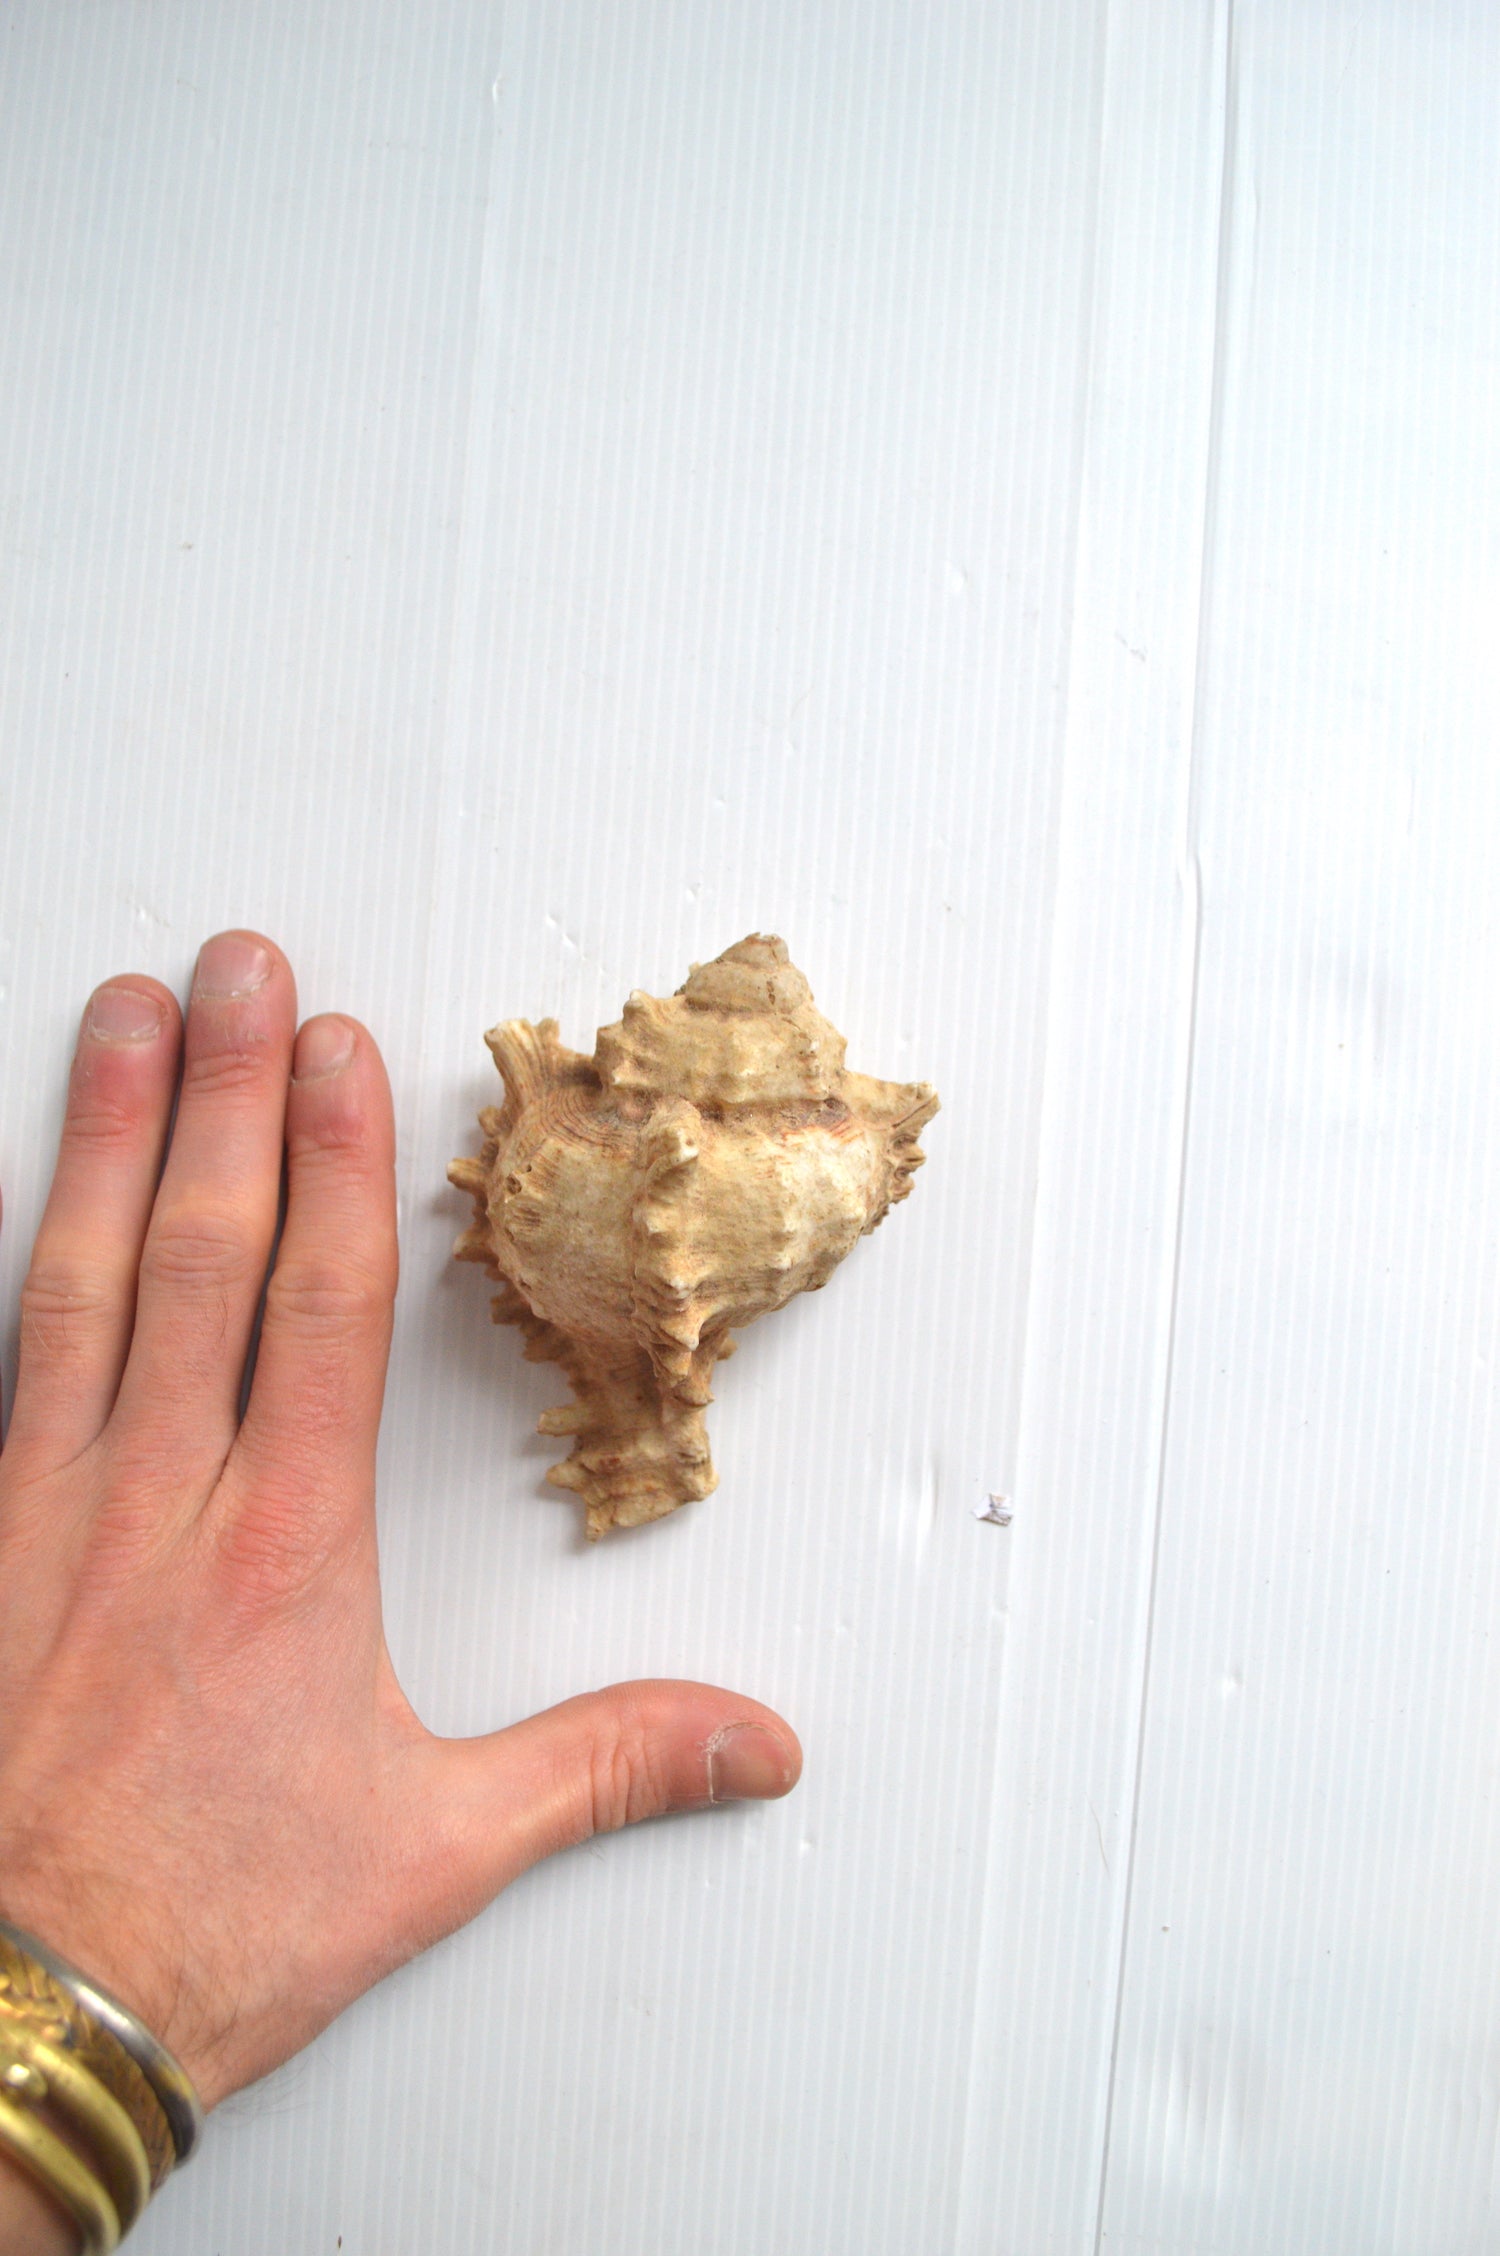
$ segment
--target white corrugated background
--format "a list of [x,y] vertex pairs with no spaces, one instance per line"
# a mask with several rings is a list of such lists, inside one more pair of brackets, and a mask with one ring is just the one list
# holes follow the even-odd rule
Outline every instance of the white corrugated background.
[[[77,1004],[112,969],[184,979],[206,931],[253,921],[284,940],[311,1008],[355,1009],[384,1043],[398,1096],[405,1274],[384,1449],[383,1552],[397,1665],[434,1727],[476,1730],[612,1676],[677,1672],[735,1683],[785,1708],[809,1753],[792,1800],[623,1834],[548,1865],[215,2120],[206,2150],[138,2234],[143,2256],[834,2256],[1478,2256],[1500,2245],[1500,1678],[1491,1407],[1496,1310],[1494,873],[1500,841],[1500,18],[1481,0],[808,0],[447,0],[0,5],[0,1151],[6,1320],[42,1194]],[[936,1080],[945,1099],[915,1196],[821,1295],[746,1337],[711,1414],[721,1491],[657,1529],[586,1552],[531,1426],[557,1387],[485,1323],[483,1282],[446,1259],[461,1213],[442,1173],[493,1083],[478,1033],[498,1015],[556,1013],[573,1043],[752,927],[781,930],[864,1070]]]

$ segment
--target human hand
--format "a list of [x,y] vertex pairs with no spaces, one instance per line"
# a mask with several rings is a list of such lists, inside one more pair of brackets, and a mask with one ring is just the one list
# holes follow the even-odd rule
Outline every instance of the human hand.
[[[58,1165],[23,1296],[20,1373],[0,1470],[0,1910],[115,1991],[184,2062],[208,2106],[287,2059],[374,1981],[476,1914],[508,1882],[550,1851],[641,1818],[720,1800],[785,1793],[801,1769],[796,1737],[761,1703],[703,1684],[649,1680],[591,1693],[483,1738],[445,1741],[424,1729],[398,1686],[382,1633],[374,1519],[375,1449],[396,1281],[392,1113],[376,1044],[349,1018],[318,1016],[296,1033],[295,985],[284,955],[258,934],[228,933],[201,953],[185,1028],[169,991],[146,977],[115,978],[94,995],[75,1054]],[[248,1404],[240,1417],[243,1373],[276,1222],[283,1153],[288,1197]]]

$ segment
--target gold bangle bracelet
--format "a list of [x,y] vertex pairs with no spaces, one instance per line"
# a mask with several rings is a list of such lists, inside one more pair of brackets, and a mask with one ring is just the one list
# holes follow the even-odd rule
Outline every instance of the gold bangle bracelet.
[[60,2047],[91,2072],[124,2107],[146,2147],[153,2190],[159,2188],[171,2171],[175,2157],[173,2134],[159,2099],[139,2066],[114,2036],[64,1986],[42,1961],[15,1939],[17,1932],[0,1920],[0,2044],[7,2040],[26,2051],[38,2040]]
[[121,2238],[120,2217],[107,2192],[73,2151],[35,2116],[0,2092],[0,2143],[80,2229],[83,2235],[82,2256],[112,2256]]
[[[45,2081],[45,2094],[36,2091],[80,2137],[117,2211],[121,2239],[133,2228],[151,2195],[150,2169],[144,2144],[124,2107],[83,2064],[54,2045],[34,2038],[10,2053]],[[0,2077],[6,2064],[7,2046],[0,2034]]]
[[[21,1991],[64,2002],[64,2017],[86,2033],[94,2056],[90,2063],[131,2113],[146,2142],[148,2154],[153,2154],[156,2122],[166,2135],[166,2153],[158,2170],[153,2159],[153,2187],[158,2187],[174,2164],[180,2166],[194,2150],[203,2129],[203,2109],[191,2077],[170,2052],[120,1999],[42,1940],[0,1917],[0,1999],[19,1982]],[[132,2085],[143,2093],[151,2121],[143,2120]],[[122,2084],[115,2071],[127,2070],[129,2082]],[[70,2035],[71,2048],[82,2052],[85,2047]]]

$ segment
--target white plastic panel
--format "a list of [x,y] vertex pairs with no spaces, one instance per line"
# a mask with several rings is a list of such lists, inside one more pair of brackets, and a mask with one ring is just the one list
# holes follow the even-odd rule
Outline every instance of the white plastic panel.
[[[284,939],[312,1008],[360,1011],[387,1049],[399,1108],[404,1278],[382,1469],[387,1615],[399,1669],[434,1728],[476,1730],[613,1676],[673,1672],[737,1683],[785,1708],[809,1753],[790,1802],[657,1825],[555,1860],[216,2119],[206,2150],[137,2235],[144,2256],[524,2250],[525,2256],[1082,2255],[1476,2255],[1494,2243],[1500,2047],[1493,1964],[1491,1375],[1495,985],[1487,964],[1497,792],[1495,107],[1500,26],[1483,6],[907,4],[375,0],[60,10],[16,0],[0,52],[0,627],[6,777],[0,849],[0,1157],[6,1316],[42,1195],[74,1012],[94,979],[131,964],[183,983],[202,934],[244,920]],[[586,1551],[532,1426],[558,1385],[485,1324],[483,1281],[447,1260],[461,1205],[442,1178],[494,1083],[478,1035],[498,1015],[555,1013],[572,1042],[752,927],[782,930],[861,1068],[936,1080],[945,1100],[914,1197],[820,1295],[745,1338],[711,1413],[721,1491],[668,1523]]]
[[1500,21],[1490,11],[1375,9],[1362,16],[1288,5],[1244,11],[1231,33],[1216,441],[1209,504],[1203,647],[1186,841],[1201,874],[1201,944],[1152,1634],[1106,2202],[1104,2244],[1255,2256],[1268,2249],[1474,2252],[1498,2245],[1494,1732],[1496,1713],[1493,1350],[1497,1326],[1495,848],[1500,836],[1497,566],[1500,517],[1493,101],[1500,82]]

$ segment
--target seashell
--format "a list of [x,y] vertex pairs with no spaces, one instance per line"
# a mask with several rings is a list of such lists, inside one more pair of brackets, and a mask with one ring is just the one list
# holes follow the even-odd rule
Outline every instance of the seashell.
[[572,1453],[547,1476],[584,1500],[588,1539],[661,1517],[716,1488],[704,1418],[714,1364],[733,1353],[735,1331],[803,1291],[821,1288],[860,1236],[876,1228],[923,1160],[916,1137],[940,1107],[930,1085],[883,1082],[845,1069],[845,1040],[818,1012],[781,939],[754,933],[693,973],[670,1000],[632,993],[619,1024],[600,1030],[592,1060],[561,1045],[555,1020],[503,1022],[485,1036],[505,1085],[504,1105],[482,1111],[483,1154],[451,1163],[449,1180],[474,1196],[477,1217],[456,1243],[456,1258],[483,1262],[500,1285],[492,1316],[522,1329],[528,1359],[557,1361],[567,1374],[576,1400],[541,1416],[541,1433],[573,1437]]

